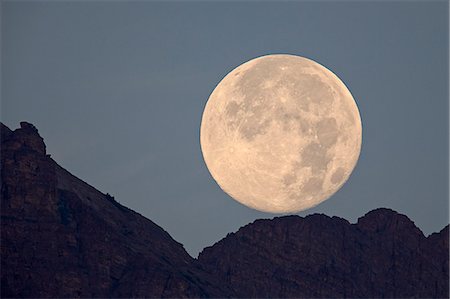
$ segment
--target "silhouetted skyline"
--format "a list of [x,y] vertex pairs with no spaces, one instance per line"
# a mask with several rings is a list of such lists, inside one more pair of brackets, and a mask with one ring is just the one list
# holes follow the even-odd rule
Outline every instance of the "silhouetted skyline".
[[448,222],[448,1],[379,2],[219,2],[47,2],[2,1],[1,121],[14,130],[22,120],[34,123],[46,141],[48,152],[65,168],[105,193],[110,193],[120,202],[162,226],[194,256],[204,247],[222,239],[227,233],[259,218],[271,218],[277,215],[251,210],[228,197],[211,178],[202,159],[199,141],[200,120],[204,105],[215,86],[228,72],[245,61],[265,54],[286,53],[308,57],[322,64],[338,75],[348,87],[359,107],[363,124],[363,142],[359,162],[349,180],[337,194],[318,206],[298,214],[322,213],[343,217],[351,221],[375,208],[386,207],[408,215],[426,234],[442,229]]

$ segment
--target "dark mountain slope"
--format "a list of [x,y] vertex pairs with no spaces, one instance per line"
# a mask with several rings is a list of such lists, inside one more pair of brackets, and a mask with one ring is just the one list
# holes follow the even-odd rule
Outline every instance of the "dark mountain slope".
[[448,298],[448,226],[439,233],[426,237],[422,233],[407,217],[388,209],[377,209],[360,218],[356,224],[351,224],[344,219],[316,214],[305,217],[293,216],[282,217],[271,220],[258,220],[229,235],[211,247],[205,249],[198,257],[203,266],[219,275],[242,297],[325,297],[329,298],[350,297],[374,297],[378,298],[395,297],[407,297]]
[[70,174],[51,159],[45,152],[45,144],[33,125],[23,122],[18,130],[12,131],[2,125],[1,132],[1,173],[2,177],[1,198],[1,297],[200,297],[223,296],[228,293],[227,289],[198,267],[197,262],[187,254],[182,245],[173,240],[165,231],[149,220],[116,202],[113,198],[102,193]]
[[448,227],[427,237],[405,216],[388,209],[378,209],[368,213],[354,224],[340,218],[314,214],[303,218],[296,216],[281,217],[270,220],[258,220],[229,235],[213,246],[205,249],[196,260],[190,257],[179,243],[173,240],[163,229],[72,175],[61,167],[46,154],[45,144],[33,125],[23,122],[20,129],[12,131],[1,124],[1,297],[278,297],[437,297],[448,298],[448,256],[449,252]]

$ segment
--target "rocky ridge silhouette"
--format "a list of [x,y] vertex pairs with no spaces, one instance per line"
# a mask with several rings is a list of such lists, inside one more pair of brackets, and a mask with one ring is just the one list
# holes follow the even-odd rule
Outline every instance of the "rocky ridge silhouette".
[[405,216],[388,209],[378,209],[370,212],[353,224],[341,218],[316,214],[305,217],[291,216],[280,217],[269,220],[257,220],[202,251],[197,260],[190,257],[181,244],[172,239],[168,233],[151,221],[118,203],[114,198],[97,190],[69,173],[47,155],[44,142],[33,124],[22,122],[20,128],[12,131],[1,123],[1,297],[169,297],[173,298],[194,297],[309,297],[423,297],[448,298],[449,258],[448,227],[427,237]]
[[207,269],[221,276],[241,297],[278,298],[290,297],[321,298],[404,298],[410,297],[435,298],[448,298],[448,226],[441,231],[426,238],[418,228],[407,217],[389,209],[377,209],[360,218],[356,224],[351,224],[345,219],[316,214],[305,217],[293,216],[282,217],[271,220],[258,220],[229,235],[213,246],[205,249],[201,252],[198,259]]
[[46,154],[45,145],[34,126],[23,121],[19,129],[12,131],[2,124],[1,131],[1,172],[2,178],[1,197],[1,297],[208,297],[219,297],[223,294],[234,294],[229,289],[203,270],[193,258],[159,226],[135,212],[121,205],[110,196],[104,194],[72,175],[61,167]]

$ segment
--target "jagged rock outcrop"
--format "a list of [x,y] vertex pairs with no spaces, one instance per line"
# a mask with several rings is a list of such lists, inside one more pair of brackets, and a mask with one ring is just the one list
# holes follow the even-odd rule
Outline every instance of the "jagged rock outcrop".
[[112,196],[102,193],[69,173],[47,155],[44,142],[33,125],[22,121],[21,128],[12,131],[1,123],[1,297],[170,297],[174,298],[189,297],[310,297],[421,297],[448,298],[449,254],[448,227],[427,237],[405,216],[388,209],[378,209],[370,212],[353,224],[341,218],[316,214],[305,217],[291,216],[255,221],[203,251],[197,261],[189,256],[181,245],[156,224],[118,203]]
[[173,240],[165,231],[149,220],[121,205],[110,196],[102,193],[72,175],[57,164],[46,154],[44,142],[33,125],[23,122],[20,129],[13,131],[1,124],[1,297],[201,297],[221,297],[232,292],[199,267],[196,261],[186,253],[182,245]]
[[317,214],[305,217],[293,216],[282,217],[271,220],[258,220],[229,235],[211,247],[206,248],[199,256],[199,260],[205,268],[219,275],[242,297],[261,297],[282,298],[286,297],[355,298],[417,297],[426,298],[448,298],[448,226],[440,232],[426,238],[413,222],[405,216],[388,209],[377,209],[360,218],[356,224],[351,224],[344,219]]

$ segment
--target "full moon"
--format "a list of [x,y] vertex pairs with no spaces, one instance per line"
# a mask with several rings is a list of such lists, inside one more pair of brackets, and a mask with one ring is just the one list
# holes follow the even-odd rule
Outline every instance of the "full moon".
[[284,54],[278,54],[259,57],[244,63],[233,70],[224,77],[211,94],[204,109],[200,131],[200,140],[203,156],[208,169],[221,189],[237,201],[251,208],[262,211],[276,213],[296,212],[310,208],[331,197],[347,181],[355,166],[360,155],[362,136],[362,126],[358,108],[349,90],[337,76],[325,67],[314,61],[303,57]]

